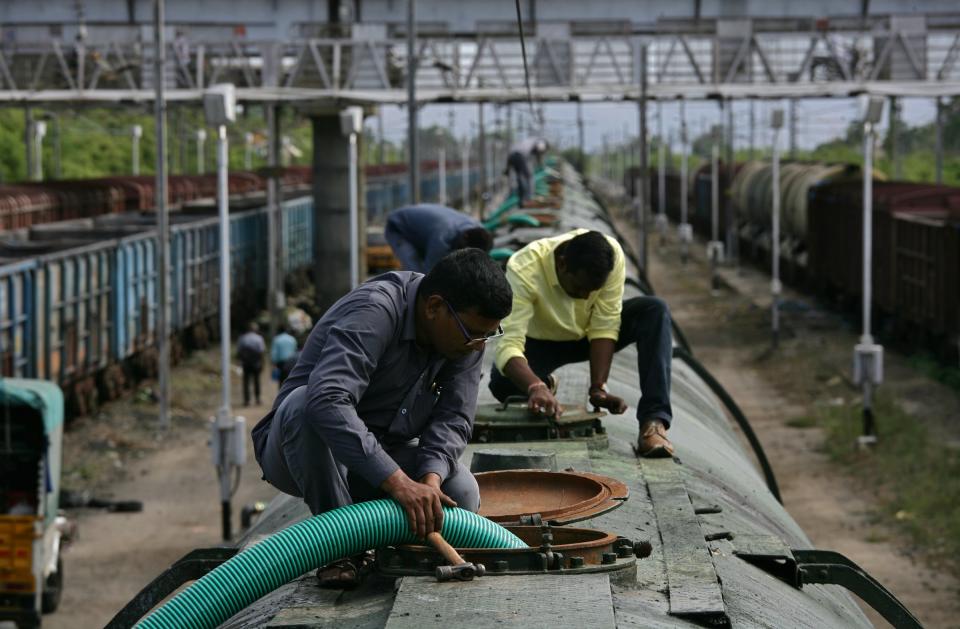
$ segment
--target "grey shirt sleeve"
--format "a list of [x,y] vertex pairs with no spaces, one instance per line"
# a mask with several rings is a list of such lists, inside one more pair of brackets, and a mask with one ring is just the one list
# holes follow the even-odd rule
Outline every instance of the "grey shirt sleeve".
[[437,377],[437,383],[441,388],[440,396],[431,414],[429,422],[420,437],[417,465],[416,481],[431,472],[438,474],[442,482],[452,475],[471,435],[477,404],[477,395],[482,372],[482,352],[474,352],[464,358],[444,366]]
[[366,389],[379,360],[395,333],[397,313],[373,301],[355,304],[330,328],[323,348],[308,380],[306,414],[308,425],[320,435],[338,460],[352,472],[360,475],[375,488],[400,467],[387,453],[357,414],[356,406]]

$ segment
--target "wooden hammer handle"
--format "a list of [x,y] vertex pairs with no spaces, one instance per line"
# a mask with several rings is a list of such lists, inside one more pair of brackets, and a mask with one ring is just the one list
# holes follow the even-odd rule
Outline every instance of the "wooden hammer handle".
[[426,541],[432,545],[444,558],[449,564],[455,566],[466,562],[452,546],[441,536],[439,532],[431,532],[426,537]]

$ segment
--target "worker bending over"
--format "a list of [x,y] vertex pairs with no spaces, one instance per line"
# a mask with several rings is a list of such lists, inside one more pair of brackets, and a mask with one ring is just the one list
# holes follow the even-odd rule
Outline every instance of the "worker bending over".
[[492,236],[477,220],[466,214],[445,206],[432,204],[421,204],[397,209],[390,213],[385,227],[384,236],[404,270],[428,273],[441,258],[455,250],[472,247],[488,253],[492,247]]
[[635,297],[624,302],[625,260],[619,242],[598,232],[579,229],[554,237],[536,240],[513,255],[508,261],[506,275],[513,292],[513,311],[503,324],[504,334],[495,351],[489,390],[501,401],[512,395],[527,395],[530,411],[543,416],[557,416],[562,410],[555,397],[556,379],[552,372],[565,364],[590,360],[590,404],[619,415],[628,408],[623,399],[609,393],[606,385],[614,352],[636,343],[641,396],[637,406],[640,434],[636,450],[642,456],[654,457],[671,456],[674,449],[666,435],[673,417],[669,398],[672,345],[670,314],[664,302],[656,297]]
[[[501,333],[499,321],[511,311],[511,290],[501,270],[483,251],[468,248],[443,258],[429,274],[389,272],[364,283],[335,303],[313,328],[293,370],[283,384],[269,414],[253,430],[254,450],[265,480],[284,493],[303,498],[313,515],[356,502],[392,496],[404,509],[412,532],[421,538],[442,528],[442,504],[477,511],[480,491],[470,471],[458,462],[472,431],[485,342]],[[361,566],[346,564],[320,573],[321,585],[343,586],[360,577]]]
[[532,193],[531,171],[528,160],[533,158],[538,168],[542,163],[542,158],[548,146],[543,139],[531,138],[522,141],[511,147],[508,153],[506,166],[503,174],[509,177],[512,171],[516,184],[514,191],[517,197],[518,207],[523,208],[530,198]]

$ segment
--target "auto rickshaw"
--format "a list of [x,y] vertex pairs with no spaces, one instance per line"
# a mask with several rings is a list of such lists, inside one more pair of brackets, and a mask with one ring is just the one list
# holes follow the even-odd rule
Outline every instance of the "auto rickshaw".
[[64,413],[63,396],[59,387],[49,381],[3,378],[0,382],[0,621],[15,621],[20,628],[40,626],[41,613],[53,612],[59,604],[63,585],[63,571],[60,550],[66,520],[58,514],[59,504]]

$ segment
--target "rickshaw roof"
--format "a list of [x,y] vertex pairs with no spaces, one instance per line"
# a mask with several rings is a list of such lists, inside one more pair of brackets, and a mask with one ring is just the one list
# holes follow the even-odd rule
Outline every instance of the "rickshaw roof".
[[0,383],[0,413],[6,404],[27,406],[35,409],[40,412],[43,419],[45,433],[50,434],[63,423],[64,416],[63,395],[61,389],[53,382],[41,380],[12,378],[1,378]]

